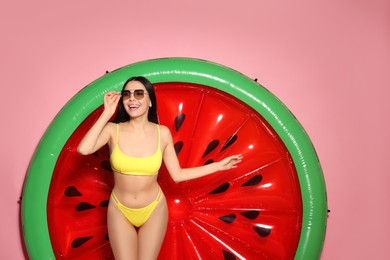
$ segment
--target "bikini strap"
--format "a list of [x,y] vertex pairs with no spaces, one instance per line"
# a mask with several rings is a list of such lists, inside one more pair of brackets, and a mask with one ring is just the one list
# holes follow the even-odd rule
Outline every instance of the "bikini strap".
[[157,124],[158,134],[158,149],[160,149],[160,126],[161,125]]
[[115,194],[114,191],[112,191],[111,196],[116,204],[119,204],[120,203]]
[[162,191],[160,187],[159,190],[156,200],[157,201],[159,201],[162,195]]

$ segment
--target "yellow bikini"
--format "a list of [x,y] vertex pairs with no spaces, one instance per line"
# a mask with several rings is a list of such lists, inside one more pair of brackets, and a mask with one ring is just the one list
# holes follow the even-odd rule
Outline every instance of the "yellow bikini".
[[156,199],[151,203],[145,207],[141,208],[129,208],[123,205],[117,198],[114,192],[112,192],[111,196],[114,202],[118,208],[128,220],[130,223],[137,227],[141,226],[148,220],[150,216],[153,212],[157,205],[161,197],[162,192],[160,188]]
[[[116,139],[116,143],[110,157],[111,166],[113,170],[119,173],[130,175],[153,176],[157,174],[162,162],[162,155],[160,147],[160,130],[159,125],[157,125],[158,133],[158,146],[156,152],[152,155],[148,157],[133,157],[125,155],[120,149],[118,144],[119,124],[117,124]],[[139,227],[145,223],[148,219],[156,207],[161,197],[162,191],[160,189],[155,200],[145,207],[141,208],[129,208],[123,205],[118,199],[113,191],[112,191],[111,197],[118,208],[133,226]]]
[[116,143],[111,155],[110,159],[111,167],[114,171],[124,174],[135,175],[150,176],[157,175],[161,165],[162,161],[162,155],[160,147],[160,128],[157,124],[158,134],[158,145],[157,149],[154,154],[148,157],[134,157],[125,155],[120,149],[118,143],[119,128],[119,124],[117,124],[116,139]]

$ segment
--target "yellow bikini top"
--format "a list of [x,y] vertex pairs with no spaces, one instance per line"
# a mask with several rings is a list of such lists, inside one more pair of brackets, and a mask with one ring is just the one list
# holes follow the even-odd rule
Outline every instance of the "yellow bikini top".
[[158,134],[158,146],[156,152],[152,155],[148,157],[134,157],[125,155],[120,149],[118,144],[119,128],[119,124],[117,124],[116,139],[116,143],[110,157],[110,161],[112,170],[119,173],[133,175],[150,176],[157,175],[161,165],[162,161],[162,155],[160,147],[160,128],[157,124]]

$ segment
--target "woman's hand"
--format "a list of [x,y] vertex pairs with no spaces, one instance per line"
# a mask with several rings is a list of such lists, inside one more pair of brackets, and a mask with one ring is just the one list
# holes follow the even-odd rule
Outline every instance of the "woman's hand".
[[109,92],[104,95],[104,112],[108,114],[111,117],[115,112],[119,101],[121,97],[121,93],[119,92]]
[[218,162],[217,163],[221,169],[222,170],[230,170],[228,169],[236,168],[238,163],[242,161],[243,156],[240,154],[238,155],[233,155],[225,158]]

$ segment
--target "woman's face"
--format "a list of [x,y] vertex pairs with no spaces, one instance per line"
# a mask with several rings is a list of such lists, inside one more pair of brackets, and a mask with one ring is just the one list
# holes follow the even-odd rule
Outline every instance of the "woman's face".
[[122,93],[123,104],[126,111],[132,119],[138,117],[145,115],[147,118],[149,108],[152,104],[147,91],[143,84],[137,81],[129,81],[126,85]]

